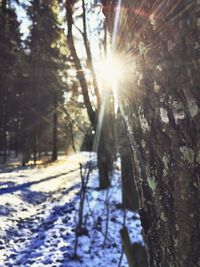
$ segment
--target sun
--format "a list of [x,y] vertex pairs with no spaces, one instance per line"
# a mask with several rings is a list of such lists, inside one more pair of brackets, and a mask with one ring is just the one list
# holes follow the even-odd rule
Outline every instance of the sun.
[[97,74],[99,82],[101,85],[101,91],[107,90],[110,89],[114,92],[115,91],[117,91],[120,80],[121,82],[124,78],[124,65],[122,61],[119,57],[110,55],[105,59],[99,62],[97,68]]
[[136,72],[136,64],[134,59],[131,55],[123,53],[117,54],[113,54],[110,52],[108,56],[104,59],[96,62],[95,66],[100,95],[104,100],[108,96],[113,96],[112,100],[114,104],[114,111],[116,115],[119,105],[119,99],[123,94],[129,88],[130,84],[134,79],[133,78]]

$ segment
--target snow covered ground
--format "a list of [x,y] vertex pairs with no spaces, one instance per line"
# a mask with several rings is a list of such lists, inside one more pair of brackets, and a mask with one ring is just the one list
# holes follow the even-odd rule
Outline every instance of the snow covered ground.
[[[84,152],[68,157],[61,157],[57,163],[32,167],[17,167],[1,168],[0,179],[0,267],[12,266],[32,266],[36,267],[48,266],[55,267],[59,266],[68,267],[103,267],[107,266],[112,267],[117,267],[119,262],[122,249],[119,231],[122,227],[123,223],[124,212],[121,207],[120,177],[119,162],[112,176],[112,185],[110,189],[101,191],[98,190],[98,173],[96,168],[95,155],[89,153]],[[85,163],[90,161],[92,162],[93,169],[89,177],[88,186],[84,206],[83,226],[85,231],[78,239],[78,246],[77,253],[79,257],[74,260],[75,231],[78,219],[79,199],[79,194],[81,181],[79,163]],[[133,242],[142,242],[140,221],[137,213],[126,211],[126,223]],[[124,255],[121,266],[127,266],[127,262]]]

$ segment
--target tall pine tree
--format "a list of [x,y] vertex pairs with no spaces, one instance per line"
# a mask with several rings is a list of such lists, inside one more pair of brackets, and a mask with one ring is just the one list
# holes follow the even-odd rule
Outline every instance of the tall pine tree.
[[20,52],[20,37],[19,24],[17,20],[17,16],[15,11],[10,1],[2,0],[0,4],[0,68],[0,78],[1,82],[0,89],[0,151],[2,151],[3,157],[3,161],[5,164],[7,154],[14,131],[13,130],[13,122],[17,120],[18,107],[16,105],[16,101],[15,101],[18,96],[16,89],[16,84],[18,64],[18,59]]
[[64,65],[62,56],[60,50],[62,31],[58,23],[58,14],[56,1],[42,1],[37,0],[31,1],[31,5],[28,10],[29,17],[32,23],[28,42],[30,51],[30,81],[29,88],[27,91],[27,111],[25,123],[28,125],[25,138],[24,155],[24,163],[30,158],[30,154],[33,152],[35,164],[38,157],[36,153],[40,151],[41,143],[44,137],[45,128],[49,127],[52,131],[52,160],[57,160],[57,131],[58,111],[57,113],[58,102],[62,101],[62,93],[63,85],[61,77],[61,73]]

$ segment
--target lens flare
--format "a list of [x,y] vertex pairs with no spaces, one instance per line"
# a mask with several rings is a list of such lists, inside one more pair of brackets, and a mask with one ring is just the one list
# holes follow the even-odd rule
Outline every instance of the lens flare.
[[112,56],[109,56],[104,60],[99,63],[97,67],[98,76],[99,78],[98,79],[101,85],[102,91],[110,89],[114,92],[117,90],[118,84],[121,81],[125,78],[124,75],[124,68],[122,60],[120,60],[120,58]]

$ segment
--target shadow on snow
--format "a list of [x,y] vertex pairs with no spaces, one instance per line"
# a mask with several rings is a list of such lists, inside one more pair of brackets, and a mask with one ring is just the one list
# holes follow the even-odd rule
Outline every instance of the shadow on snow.
[[[60,240],[67,241],[75,232],[67,230],[67,226],[74,223],[75,201],[78,197],[76,194],[73,199],[71,199],[69,203],[65,203],[64,205],[57,205],[53,207],[50,213],[47,218],[43,218],[36,215],[24,220],[20,220],[17,225],[17,229],[12,227],[7,230],[4,236],[5,240],[14,240],[14,243],[24,243],[22,250],[19,247],[17,250],[13,250],[13,253],[7,259],[12,259],[14,264],[19,264],[16,266],[24,266],[27,264],[32,264],[42,256],[43,256],[43,248],[48,249],[48,252],[46,254],[46,258],[40,263],[47,264],[61,264],[60,266],[68,266],[66,265],[73,248],[73,244],[70,246],[64,245],[58,248],[58,242],[62,241]],[[55,223],[60,217],[63,224],[57,229],[57,233],[51,234],[51,239],[47,238],[49,237],[48,232],[52,230],[53,231],[56,225]],[[62,190],[62,195],[67,194],[71,191],[79,187],[80,183],[78,183],[65,190]],[[56,251],[58,251],[61,253],[61,257],[54,260]],[[28,231],[26,230],[30,231],[28,242],[24,237],[27,234],[23,231]],[[41,192],[32,192],[37,194]],[[59,199],[54,200],[59,202]]]
[[75,168],[77,169],[74,169],[64,173],[60,173],[59,175],[56,175],[48,177],[45,178],[37,181],[27,182],[26,183],[14,186],[10,186],[6,188],[1,188],[0,191],[0,195],[5,194],[12,193],[16,191],[20,191],[21,189],[21,191],[25,190],[33,185],[48,181],[54,179],[55,179],[61,176],[67,175],[76,171],[80,169],[79,168]]

